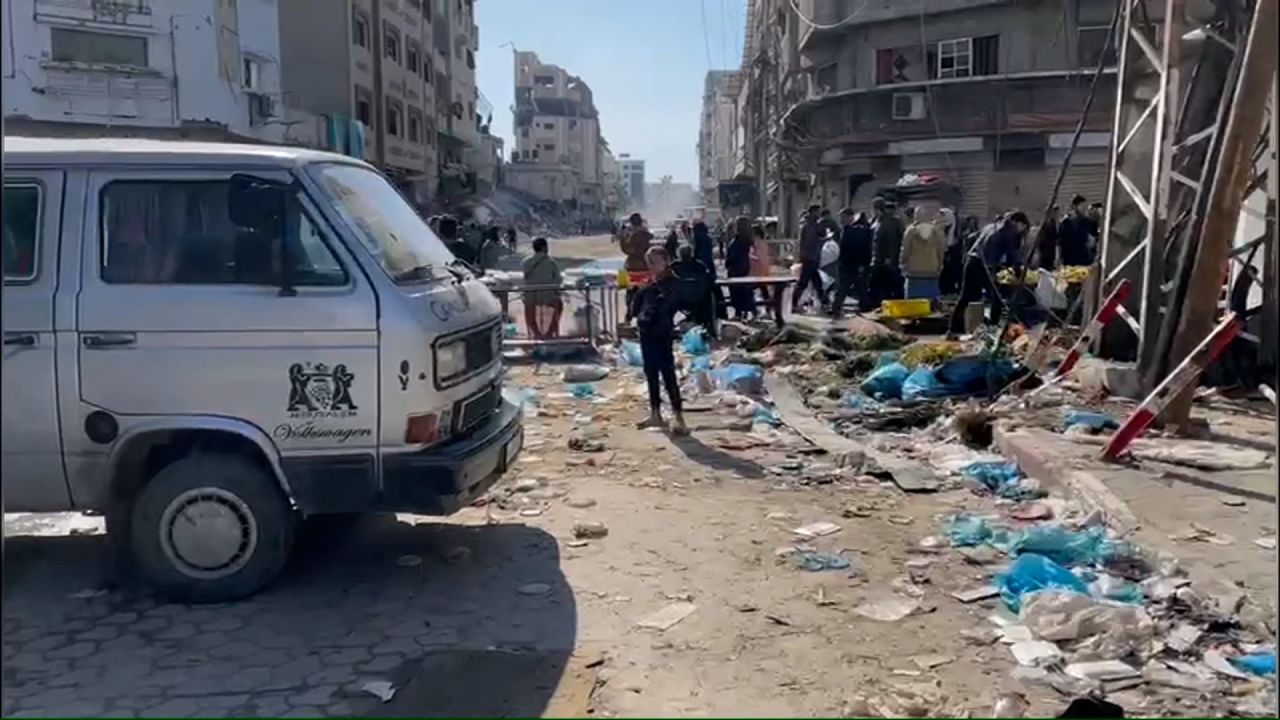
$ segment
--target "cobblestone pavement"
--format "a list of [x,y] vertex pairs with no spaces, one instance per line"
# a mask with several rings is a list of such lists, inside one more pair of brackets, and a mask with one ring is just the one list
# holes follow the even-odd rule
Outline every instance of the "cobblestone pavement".
[[[488,662],[501,663],[509,677],[510,656],[526,653],[541,666],[563,667],[575,644],[575,604],[560,569],[556,542],[542,530],[518,525],[472,526],[431,522],[404,516],[374,516],[346,526],[333,521],[308,527],[287,573],[266,592],[241,603],[213,606],[162,604],[133,589],[103,593],[106,543],[103,535],[8,536],[4,545],[3,715],[7,716],[196,717],[255,716],[331,716],[378,713],[378,701],[360,689],[367,680],[388,680],[401,685],[422,661],[434,655],[461,659],[457,670],[485,680]],[[555,683],[521,685],[519,674],[507,681],[507,707],[535,715],[543,710]],[[515,588],[534,582],[551,586],[541,598],[519,594]],[[469,548],[469,557],[457,562],[460,547]]]

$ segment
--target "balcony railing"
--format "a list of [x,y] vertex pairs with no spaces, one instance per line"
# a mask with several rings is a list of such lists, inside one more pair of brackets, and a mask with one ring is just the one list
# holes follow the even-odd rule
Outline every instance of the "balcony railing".
[[[804,128],[806,138],[811,141],[868,143],[942,136],[977,135],[1006,132],[1067,132],[1075,127],[1088,95],[1090,78],[1084,73],[1057,73],[1026,76],[998,76],[951,81],[880,86],[866,89],[833,93],[793,106],[788,119]],[[1085,129],[1104,131],[1109,129],[1114,96],[1113,75],[1108,74],[1098,88]]]

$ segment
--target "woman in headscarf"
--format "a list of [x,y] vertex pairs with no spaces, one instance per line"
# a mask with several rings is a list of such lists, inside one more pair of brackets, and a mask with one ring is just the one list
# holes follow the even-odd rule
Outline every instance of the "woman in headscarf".
[[[725,253],[725,266],[728,277],[748,277],[751,273],[753,242],[750,219],[740,215],[732,226],[733,233]],[[735,311],[736,319],[743,320],[755,315],[754,287],[746,285],[731,285],[729,290],[730,302]]]

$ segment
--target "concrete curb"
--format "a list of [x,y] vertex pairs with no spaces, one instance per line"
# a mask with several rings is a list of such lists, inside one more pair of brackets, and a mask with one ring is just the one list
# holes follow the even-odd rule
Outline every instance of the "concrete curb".
[[1127,535],[1139,528],[1139,521],[1127,504],[1108,489],[1103,481],[1091,473],[1075,468],[1051,458],[1044,452],[1050,445],[1036,437],[1035,433],[1011,430],[997,425],[993,434],[994,443],[1006,457],[1017,463],[1023,473],[1044,483],[1047,490],[1054,487],[1081,504],[1086,512],[1099,511],[1113,530],[1122,535]]

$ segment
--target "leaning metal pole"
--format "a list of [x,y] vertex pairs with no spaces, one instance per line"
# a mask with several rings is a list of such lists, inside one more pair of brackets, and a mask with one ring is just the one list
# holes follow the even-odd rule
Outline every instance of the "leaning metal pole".
[[[1201,233],[1199,250],[1189,283],[1178,332],[1174,339],[1171,361],[1177,362],[1189,355],[1214,326],[1225,270],[1246,192],[1254,169],[1253,151],[1263,130],[1271,92],[1275,86],[1277,67],[1277,0],[1257,0],[1252,20],[1240,75],[1228,123],[1225,129],[1205,221]],[[1165,421],[1182,425],[1189,417],[1194,388],[1190,388],[1175,399],[1166,410]]]

